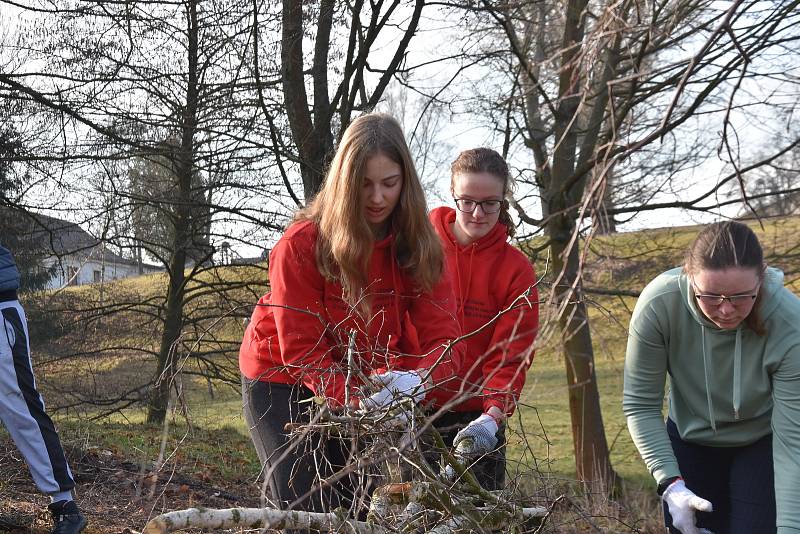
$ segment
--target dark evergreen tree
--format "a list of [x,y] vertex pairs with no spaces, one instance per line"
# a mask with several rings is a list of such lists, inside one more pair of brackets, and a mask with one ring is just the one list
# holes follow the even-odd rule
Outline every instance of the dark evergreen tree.
[[37,232],[35,218],[31,217],[17,202],[16,197],[29,179],[27,173],[19,171],[14,164],[22,156],[23,146],[17,131],[9,127],[3,127],[0,131],[0,242],[11,251],[15,258],[21,277],[20,281],[21,291],[39,290],[44,288],[53,275],[53,269],[46,267],[43,261],[48,255],[41,232]]

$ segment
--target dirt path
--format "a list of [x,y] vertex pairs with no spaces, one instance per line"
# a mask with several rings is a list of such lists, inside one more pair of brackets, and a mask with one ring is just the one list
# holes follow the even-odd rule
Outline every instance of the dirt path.
[[[142,472],[141,466],[106,450],[90,448],[86,450],[67,449],[67,453],[78,487],[78,502],[90,522],[84,534],[119,534],[141,529],[149,518],[164,512],[195,506],[226,508],[237,506],[258,506],[259,485],[254,480],[203,480],[183,476],[179,471],[165,470],[157,474]],[[14,445],[7,437],[0,437],[0,532],[29,533],[45,534],[51,530],[50,518],[46,508],[49,500],[36,490],[26,466]]]

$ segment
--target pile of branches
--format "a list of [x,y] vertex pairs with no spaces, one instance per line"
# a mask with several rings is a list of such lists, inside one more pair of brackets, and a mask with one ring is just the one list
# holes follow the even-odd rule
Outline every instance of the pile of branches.
[[194,508],[166,513],[152,519],[145,527],[144,534],[164,533],[187,528],[215,529],[238,528],[288,529],[308,529],[322,532],[339,531],[372,534],[422,532],[445,534],[460,532],[527,532],[549,512],[545,507],[527,505],[509,491],[486,491],[468,468],[478,457],[471,452],[472,442],[463,440],[455,451],[449,451],[433,424],[436,414],[426,417],[410,399],[403,399],[386,410],[375,412],[355,410],[332,413],[321,398],[310,409],[314,412],[308,423],[291,423],[286,426],[295,450],[320,441],[320,435],[351,442],[351,462],[329,478],[320,477],[319,484],[329,486],[346,477],[354,477],[363,481],[347,508],[341,506],[326,513],[279,509],[268,504],[261,508],[204,509]]

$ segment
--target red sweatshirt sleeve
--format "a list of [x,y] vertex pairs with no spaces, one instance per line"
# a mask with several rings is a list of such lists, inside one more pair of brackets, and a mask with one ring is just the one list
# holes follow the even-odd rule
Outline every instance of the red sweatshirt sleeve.
[[408,311],[408,318],[415,329],[421,356],[416,369],[430,369],[434,385],[458,375],[461,367],[465,348],[463,343],[456,344],[448,352],[445,348],[462,334],[456,315],[456,306],[450,276],[445,269],[440,279],[430,293],[423,293],[412,301]]
[[538,327],[538,292],[535,286],[536,281],[535,272],[527,259],[513,278],[503,305],[503,309],[507,308],[521,295],[530,289],[527,299],[520,299],[515,305],[512,311],[507,312],[497,320],[489,347],[489,352],[483,362],[483,406],[484,412],[494,405],[510,416],[513,412],[525,382],[527,372],[534,356],[533,347]]
[[314,241],[296,233],[292,238],[280,240],[271,253],[270,264],[271,301],[281,353],[281,360],[287,372],[298,377],[298,381],[313,391],[315,395],[327,397],[332,405],[341,405],[344,401],[346,376],[334,358],[331,345],[326,335],[326,323],[323,303],[324,299],[325,280],[317,268],[315,258]]

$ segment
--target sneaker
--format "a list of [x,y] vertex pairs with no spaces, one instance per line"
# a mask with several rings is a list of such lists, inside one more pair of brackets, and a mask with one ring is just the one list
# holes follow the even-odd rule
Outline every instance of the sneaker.
[[49,504],[48,508],[53,518],[53,527],[52,534],[77,534],[81,532],[87,524],[86,518],[82,515],[74,501],[68,501],[64,500]]

